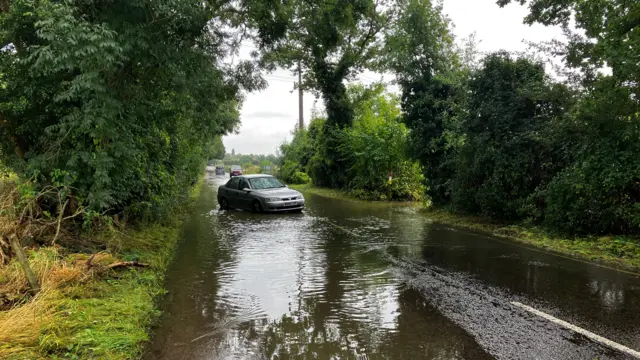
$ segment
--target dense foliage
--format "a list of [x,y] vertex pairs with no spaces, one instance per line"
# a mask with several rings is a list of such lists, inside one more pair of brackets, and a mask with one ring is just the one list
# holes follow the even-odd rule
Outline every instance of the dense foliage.
[[[640,53],[640,2],[619,0],[599,1],[518,0],[523,4],[528,4],[531,12],[524,21],[531,24],[536,22],[546,25],[561,25],[567,35],[567,43],[553,41],[542,47],[553,55],[561,57],[568,69],[574,72],[572,78],[583,92],[563,136],[568,145],[563,153],[572,157],[572,161],[552,182],[545,193],[547,202],[546,221],[552,226],[566,230],[586,232],[640,233],[640,106],[640,63],[637,58]],[[500,0],[497,4],[506,5],[510,0]],[[570,27],[571,22],[578,31],[572,31]],[[610,71],[603,70],[606,66]]]
[[[397,75],[402,91],[403,120],[410,129],[412,153],[423,163],[429,187],[428,192],[434,202],[461,212],[484,215],[496,219],[512,221],[524,220],[545,224],[551,228],[580,233],[640,233],[640,110],[638,94],[637,62],[630,61],[630,50],[635,48],[638,5],[629,3],[598,5],[594,2],[531,1],[532,14],[526,20],[552,24],[567,24],[575,10],[577,26],[585,30],[586,38],[571,34],[567,45],[556,42],[540,47],[564,56],[568,85],[560,84],[549,77],[541,63],[527,58],[516,58],[505,53],[489,54],[478,65],[465,51],[452,48],[448,22],[429,1],[411,0],[421,6],[409,6],[393,29],[395,35],[389,43],[389,66]],[[611,66],[611,76],[601,71],[604,64]]]
[[451,185],[452,203],[456,208],[467,212],[478,213],[494,218],[512,220],[528,214],[523,214],[530,196],[541,186],[545,186],[563,165],[561,159],[555,156],[553,143],[549,142],[554,127],[564,115],[563,111],[571,98],[567,96],[567,91],[559,85],[553,86],[546,77],[543,65],[524,59],[513,59],[507,54],[493,54],[485,58],[480,69],[470,78],[467,111],[459,129],[465,134],[465,141],[458,149],[455,162],[456,168]]
[[[354,110],[354,123],[352,127],[336,130],[333,136],[341,141],[337,150],[345,167],[342,175],[345,180],[344,189],[361,198],[379,200],[389,199],[420,200],[424,193],[424,178],[420,167],[417,162],[408,157],[407,148],[408,129],[400,120],[399,102],[396,97],[387,93],[382,85],[375,85],[369,88],[358,85],[348,87],[347,94]],[[324,124],[328,120],[317,118],[311,122],[308,130],[297,130],[292,141],[281,146],[283,166],[280,173],[284,180],[291,183],[305,183],[309,181],[306,172],[316,173],[322,169],[323,143],[327,137]],[[391,182],[387,177],[390,173],[394,176]],[[313,181],[318,185],[317,179],[312,177]]]
[[[108,5],[93,0],[49,1],[17,0],[0,5],[0,157],[9,169],[42,188],[51,185],[63,188],[73,207],[86,206],[89,214],[126,212],[140,216],[170,209],[199,174],[205,161],[225,154],[219,137],[237,127],[242,88],[252,90],[262,85],[252,64],[243,61],[233,67],[221,60],[236,51],[244,36],[253,37],[258,47],[254,54],[260,66],[303,70],[302,86],[322,97],[327,115],[295,133],[292,142],[281,147],[280,175],[287,181],[347,189],[364,197],[420,198],[423,181],[433,203],[460,211],[508,221],[525,220],[572,232],[640,233],[640,84],[638,60],[639,4],[631,1],[514,0],[531,8],[525,22],[564,26],[568,43],[554,41],[537,46],[564,61],[564,83],[549,76],[540,62],[502,52],[487,55],[479,62],[472,48],[458,49],[451,33],[451,23],[432,0],[343,0],[335,2],[284,0],[226,2],[182,0],[162,1],[112,1]],[[347,83],[364,69],[393,71],[402,94],[398,100],[379,88],[347,87]],[[280,161],[251,155],[237,156],[233,150],[226,160],[257,169]],[[65,198],[41,204],[51,210]],[[389,184],[386,177],[391,171],[395,179]],[[501,7],[512,0],[498,0]],[[581,32],[571,32],[570,23]]]
[[329,1],[283,0],[250,2],[248,6],[250,15],[258,31],[259,46],[263,52],[261,59],[264,63],[292,69],[299,68],[305,71],[303,83],[298,85],[320,94],[324,102],[327,116],[323,131],[324,135],[317,144],[319,153],[310,169],[311,175],[316,183],[334,187],[344,187],[347,180],[343,171],[345,165],[338,150],[342,142],[340,135],[342,130],[353,125],[354,110],[348,98],[345,81],[352,78],[364,69],[376,69],[382,47],[381,39],[385,28],[393,19],[396,8],[395,1],[351,0]]
[[24,179],[32,179],[41,187],[51,184],[73,190],[65,196],[73,199],[72,204],[86,205],[89,214],[127,210],[130,215],[145,215],[169,209],[186,195],[185,189],[196,180],[207,160],[225,153],[219,137],[237,127],[241,87],[250,89],[261,83],[255,79],[247,62],[233,68],[222,65],[221,59],[233,50],[235,21],[229,4],[186,0],[158,1],[117,0],[106,3],[92,0],[52,1],[17,0],[8,3],[0,9],[0,141],[2,160]]

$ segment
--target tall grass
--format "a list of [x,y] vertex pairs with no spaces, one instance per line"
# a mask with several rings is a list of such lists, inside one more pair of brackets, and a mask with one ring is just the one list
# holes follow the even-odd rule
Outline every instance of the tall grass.
[[[102,234],[109,250],[97,254],[93,259],[91,269],[87,269],[89,254],[67,253],[60,247],[45,247],[29,251],[30,262],[42,285],[42,291],[33,298],[23,300],[7,311],[0,311],[0,359],[78,358],[83,359],[134,359],[141,353],[143,344],[148,338],[148,327],[158,314],[154,307],[154,299],[163,292],[162,284],[165,271],[178,238],[179,228],[177,223],[171,226],[151,225],[142,230],[130,230],[119,233]],[[0,268],[0,293],[26,294],[26,284],[18,264],[13,262]],[[106,270],[106,265],[116,261],[134,259],[150,264],[148,268],[138,269]]]

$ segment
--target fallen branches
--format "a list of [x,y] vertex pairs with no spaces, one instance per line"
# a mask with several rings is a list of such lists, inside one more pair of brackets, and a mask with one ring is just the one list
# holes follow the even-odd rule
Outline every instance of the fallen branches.
[[2,265],[8,263],[11,254],[10,253],[10,247],[9,242],[5,240],[4,236],[0,236],[0,265]]
[[85,264],[86,269],[89,270],[92,266],[92,262],[94,259],[96,255],[97,254],[92,254],[87,260]]
[[15,234],[11,234],[9,237],[9,240],[14,251],[23,269],[25,275],[30,285],[31,291],[35,294],[40,291],[40,285],[37,278],[31,268],[28,260],[25,253],[20,244],[19,240]]
[[[69,202],[68,198],[64,203],[59,210],[58,218],[57,222],[57,226],[56,230],[55,235],[52,241],[52,245],[54,245],[60,233],[61,224],[63,219],[64,212],[66,207]],[[60,194],[59,197],[60,199]]]
[[136,261],[123,261],[121,262],[116,262],[111,264],[106,267],[109,269],[113,269],[123,267],[147,267],[150,265],[149,264]]

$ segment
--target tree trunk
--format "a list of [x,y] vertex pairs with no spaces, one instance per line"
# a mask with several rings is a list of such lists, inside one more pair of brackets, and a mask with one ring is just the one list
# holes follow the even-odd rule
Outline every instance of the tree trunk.
[[19,240],[15,234],[11,234],[9,237],[10,242],[14,252],[15,252],[19,262],[21,265],[29,283],[31,288],[32,293],[35,294],[40,291],[40,286],[37,278],[33,272],[30,266],[27,258],[25,253],[20,244]]

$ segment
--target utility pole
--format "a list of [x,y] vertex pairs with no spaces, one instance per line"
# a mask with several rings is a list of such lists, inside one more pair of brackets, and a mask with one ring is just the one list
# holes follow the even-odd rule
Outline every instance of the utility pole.
[[299,59],[298,61],[298,83],[299,105],[299,125],[298,123],[299,130],[303,130],[304,128],[303,107],[303,92],[302,88],[301,67],[301,63]]

